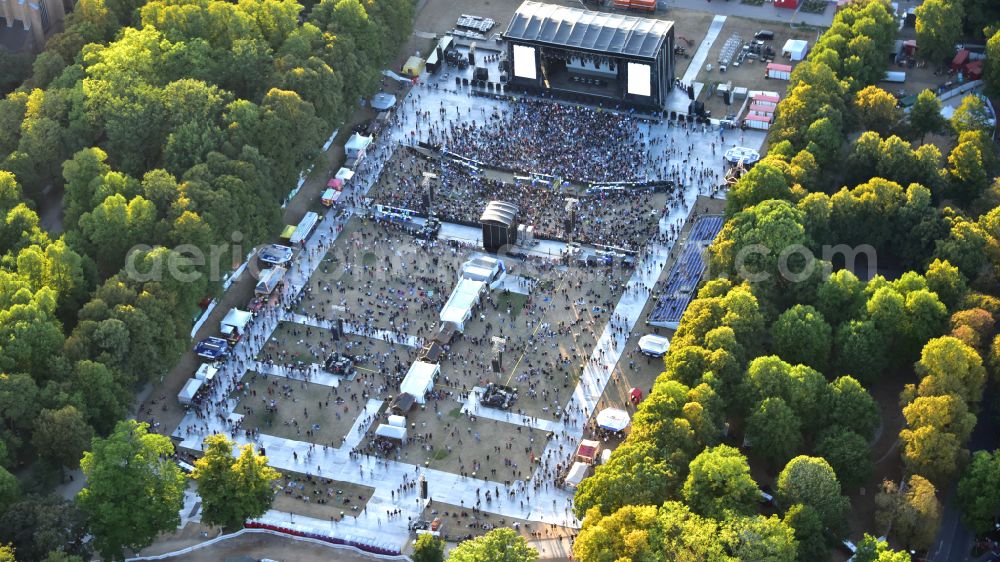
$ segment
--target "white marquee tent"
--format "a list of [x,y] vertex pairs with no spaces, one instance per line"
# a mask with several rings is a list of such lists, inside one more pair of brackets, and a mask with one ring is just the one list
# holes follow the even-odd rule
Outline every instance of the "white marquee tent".
[[234,331],[238,334],[243,334],[252,317],[252,313],[235,308],[232,308],[226,315],[220,324],[220,330],[224,335],[228,336],[232,335]]
[[354,133],[345,144],[345,150],[347,158],[362,158],[368,146],[372,144],[373,138],[369,136],[365,136],[358,133]]
[[401,441],[405,441],[407,436],[407,432],[406,428],[384,424],[380,424],[376,429],[375,434],[378,436],[397,440]]
[[630,420],[629,414],[623,410],[616,408],[607,408],[598,413],[596,420],[598,427],[612,431],[621,431],[628,427]]
[[669,339],[663,336],[652,334],[648,334],[641,337],[638,342],[638,346],[642,352],[650,356],[659,357],[663,356],[669,348]]
[[782,51],[783,55],[790,58],[793,61],[799,61],[804,60],[808,51],[808,42],[804,40],[792,39],[788,39],[784,45]]
[[464,278],[459,280],[448,300],[440,312],[440,320],[444,322],[453,322],[460,331],[464,331],[464,324],[471,316],[472,310],[479,300],[481,294],[485,291],[486,285],[483,281],[478,281]]
[[566,485],[575,488],[586,478],[589,467],[588,463],[576,462],[571,467],[565,479]]
[[211,364],[209,363],[203,363],[197,370],[195,374],[195,378],[199,380],[205,381],[209,381],[213,380],[217,373],[219,369]]
[[177,396],[180,403],[186,405],[191,404],[198,391],[204,383],[201,379],[193,378],[187,381]]
[[415,397],[416,402],[420,404],[426,403],[426,395],[433,387],[434,381],[440,371],[440,365],[428,363],[421,361],[415,361],[411,366],[401,383],[400,392],[410,394]]

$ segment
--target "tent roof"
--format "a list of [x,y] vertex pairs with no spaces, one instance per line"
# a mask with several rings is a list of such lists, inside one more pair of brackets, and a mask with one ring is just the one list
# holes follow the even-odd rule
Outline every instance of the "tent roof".
[[587,471],[590,465],[580,462],[576,462],[571,467],[564,481],[569,485],[576,487],[578,485],[586,478]]
[[434,378],[440,369],[439,365],[416,360],[412,365],[401,383],[400,388],[401,392],[408,393],[418,399],[423,397],[433,386]]
[[350,169],[345,167],[341,167],[338,171],[335,176],[336,179],[340,179],[344,181],[349,181],[354,175],[354,171]]
[[407,431],[405,427],[401,427],[384,424],[379,424],[375,433],[378,436],[394,439],[401,440],[401,441],[406,439]]
[[184,385],[178,395],[178,399],[182,402],[190,402],[194,397],[203,384],[203,381],[195,378],[191,378]]
[[616,408],[607,408],[598,413],[596,420],[599,427],[613,431],[621,431],[628,427],[630,420],[629,414],[623,410]]
[[369,146],[373,141],[372,137],[365,136],[358,133],[354,133],[345,144],[345,150],[362,150]]
[[209,363],[203,363],[197,370],[195,374],[196,379],[211,381],[215,377],[219,369],[211,364]]
[[480,294],[485,286],[484,282],[470,279],[462,278],[458,282],[441,311],[440,317],[443,322],[453,322],[457,324],[462,324],[465,320],[473,307],[478,300]]
[[646,334],[639,339],[638,344],[640,350],[648,354],[657,355],[663,355],[669,348],[669,339],[663,336],[652,334]]
[[585,458],[594,459],[600,446],[600,442],[593,440],[582,440],[577,450],[577,456]]
[[481,222],[496,222],[508,226],[512,225],[519,210],[517,206],[511,203],[502,201],[491,201],[486,206],[480,219]]
[[238,327],[241,330],[248,324],[252,317],[252,313],[248,311],[244,311],[237,308],[232,308],[225,316],[221,323],[222,325]]
[[404,412],[406,412],[410,410],[415,402],[415,397],[411,394],[403,392],[394,399],[390,405],[390,410],[398,410]]
[[604,13],[525,0],[516,11],[503,37],[509,39],[543,43],[559,47],[581,49],[619,55],[628,55],[645,58],[655,58],[673,27],[673,22],[620,14]]
[[785,43],[782,50],[787,51],[800,52],[806,50],[808,47],[808,42],[804,40],[798,39],[788,39]]
[[384,92],[379,92],[372,97],[371,106],[375,109],[381,111],[387,110],[395,105],[397,100],[394,95]]

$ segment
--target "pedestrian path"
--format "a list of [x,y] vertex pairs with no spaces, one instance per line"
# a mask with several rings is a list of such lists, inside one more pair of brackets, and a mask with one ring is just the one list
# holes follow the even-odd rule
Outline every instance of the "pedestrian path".
[[[349,334],[367,337],[395,344],[404,345],[413,348],[417,348],[422,346],[422,340],[414,336],[401,334],[391,331],[378,329],[372,330],[366,330],[362,327],[353,325],[352,323],[343,322],[344,331]],[[300,314],[290,314],[288,317],[290,321],[297,323],[328,330],[332,329],[337,324],[333,321],[315,318]]]
[[522,415],[514,412],[506,411],[481,405],[481,396],[485,389],[481,387],[474,387],[462,407],[462,413],[478,417],[526,426],[548,432],[562,432],[565,428],[564,424],[560,422]]
[[270,376],[280,377],[298,381],[303,381],[336,388],[339,387],[341,376],[333,374],[319,368],[319,365],[311,364],[307,377],[298,369],[281,366],[259,361],[254,361],[251,365],[251,370]]
[[713,19],[707,32],[697,50],[694,54],[687,69],[681,80],[683,84],[693,84],[704,65],[710,51],[724,26],[727,16],[723,15],[716,15]]

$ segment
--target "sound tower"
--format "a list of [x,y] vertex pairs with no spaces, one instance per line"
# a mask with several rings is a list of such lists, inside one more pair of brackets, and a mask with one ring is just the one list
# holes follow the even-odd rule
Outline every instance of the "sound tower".
[[419,479],[419,497],[424,500],[428,499],[428,483],[424,475],[421,475]]

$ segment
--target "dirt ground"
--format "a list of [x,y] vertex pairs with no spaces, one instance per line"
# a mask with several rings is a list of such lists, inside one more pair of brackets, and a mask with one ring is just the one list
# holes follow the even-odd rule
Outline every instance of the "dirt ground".
[[[162,559],[174,562],[222,562],[249,555],[257,559],[267,558],[284,562],[328,562],[333,559],[339,562],[371,562],[388,558],[370,556],[351,548],[322,545],[264,533],[250,533],[198,549],[188,554]],[[169,552],[190,546],[187,542],[178,540],[175,547],[163,551]],[[389,558],[405,562],[405,557]],[[170,543],[157,543],[156,548]],[[201,538],[198,542],[202,542],[205,538]]]
[[577,534],[575,529],[554,525],[534,523],[524,520],[504,517],[484,511],[473,512],[469,507],[457,506],[432,500],[422,514],[422,519],[428,521],[439,518],[443,521],[441,537],[449,543],[454,543],[484,535],[495,527],[512,527],[528,540],[543,539],[567,539]]
[[250,371],[243,379],[242,386],[233,393],[242,397],[234,412],[243,415],[243,427],[247,429],[259,429],[261,433],[292,440],[307,441],[326,446],[339,447],[356,419],[356,413],[351,413],[342,396],[337,395],[337,389],[324,385],[279,377],[263,375]]
[[[782,56],[781,49],[788,39],[804,39],[813,45],[817,37],[817,32],[813,31],[790,29],[786,26],[739,17],[728,17],[718,37],[709,51],[704,67],[699,70],[696,80],[705,84],[698,99],[703,102],[713,118],[724,118],[727,113],[736,113],[744,99],[733,99],[733,106],[726,106],[721,95],[711,95],[714,86],[731,83],[733,87],[745,87],[751,90],[775,91],[784,98],[788,85],[788,81],[765,78],[765,64],[760,60],[745,59],[739,67],[729,65],[727,71],[723,73],[719,71],[719,57],[728,39],[734,34],[738,34],[744,43],[752,41],[755,33],[763,28],[775,32],[774,40],[769,42],[776,54],[774,63],[796,65]],[[697,38],[696,43],[692,49],[696,49],[701,38]],[[711,65],[712,71],[707,71],[707,65]]]
[[[408,443],[386,455],[396,460],[475,478],[512,482],[529,478],[533,469],[531,459],[540,457],[550,435],[543,431],[495,420],[471,417],[461,414],[459,405],[452,400],[432,400],[424,406],[416,406],[406,416],[410,428]],[[374,440],[374,430],[378,423],[373,423],[366,437],[367,442]],[[378,416],[385,422],[386,408]]]
[[289,471],[282,471],[283,475],[279,482],[280,488],[272,505],[272,509],[322,520],[339,521],[345,517],[356,516],[362,512],[374,492],[374,488],[310,475],[306,475]]

